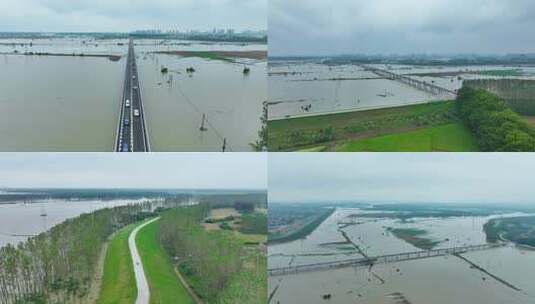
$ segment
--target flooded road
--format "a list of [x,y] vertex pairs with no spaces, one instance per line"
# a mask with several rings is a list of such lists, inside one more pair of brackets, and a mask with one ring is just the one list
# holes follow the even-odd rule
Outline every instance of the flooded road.
[[[515,290],[479,270],[472,268],[470,264],[455,256],[445,256],[386,264],[376,264],[372,268],[364,267],[348,268],[269,277],[269,290],[273,295],[270,303],[415,303],[429,303],[440,304],[463,303],[483,304],[496,303],[533,303],[535,299],[535,273],[525,270],[535,268],[535,252],[517,247],[504,247],[489,250],[466,253],[461,256],[485,269],[494,275],[518,287],[520,291]],[[416,228],[426,230],[432,240],[440,242],[435,248],[446,248],[458,246],[484,244],[486,240],[482,227],[485,222],[492,217],[432,218],[409,219],[406,223],[396,219],[381,219],[357,217],[362,211],[355,209],[339,209],[325,221],[306,239],[268,246],[268,268],[354,258],[362,258],[364,254],[370,256],[417,251],[421,250],[392,235],[386,228]],[[359,253],[351,244],[345,244],[341,231],[345,232],[353,244],[359,247],[363,254]],[[304,291],[296,294],[297,287]],[[328,300],[322,297],[331,294]],[[514,216],[519,214],[509,214],[506,216]]]
[[[113,151],[116,127],[118,122],[128,41],[124,39],[66,38],[48,38],[44,39],[0,39],[0,151]],[[154,52],[191,51],[264,51],[268,48],[263,44],[198,42],[194,41],[145,39],[135,41],[142,93],[152,151],[222,151],[224,141],[227,151],[252,151],[250,143],[256,141],[262,112],[262,104],[267,98],[266,68],[267,60],[235,58],[228,60],[216,60],[160,54]],[[65,54],[70,56],[34,55],[36,53]],[[204,114],[206,131],[200,132]],[[195,73],[186,73],[188,67],[194,67]],[[161,73],[162,65],[169,69],[168,73]],[[93,56],[121,56],[113,59]],[[243,73],[245,67],[249,68],[249,73]]]
[[[320,60],[296,61],[275,60],[270,62],[268,78],[269,86],[269,119],[278,119],[289,117],[372,109],[423,103],[451,99],[452,95],[434,95],[396,81],[383,78],[357,64],[328,65],[324,64]],[[455,67],[441,66],[424,66],[369,64],[368,66],[385,70],[436,85],[449,90],[456,90],[460,88],[464,79],[503,78],[535,79],[535,68],[530,66],[459,66]],[[494,76],[488,74],[499,74],[498,70],[513,76]]]

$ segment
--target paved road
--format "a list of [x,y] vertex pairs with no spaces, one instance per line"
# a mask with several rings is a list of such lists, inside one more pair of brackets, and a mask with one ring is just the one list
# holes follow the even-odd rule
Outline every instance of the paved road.
[[148,283],[144,271],[141,259],[138,252],[135,242],[136,234],[137,236],[138,231],[147,225],[159,219],[159,217],[142,224],[135,228],[131,233],[128,240],[129,247],[132,258],[134,269],[136,281],[137,289],[137,293],[136,304],[149,304],[150,294]]
[[[135,57],[133,41],[130,39],[125,74],[125,78],[121,108],[117,131],[115,147],[115,152],[150,152],[150,147],[146,127],[142,97],[137,66]],[[139,114],[135,115],[137,111]]]

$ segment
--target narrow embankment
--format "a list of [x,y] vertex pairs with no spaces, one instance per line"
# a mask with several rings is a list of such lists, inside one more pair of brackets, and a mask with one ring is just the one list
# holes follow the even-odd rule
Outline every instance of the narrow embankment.
[[268,238],[268,243],[271,244],[279,243],[288,242],[304,238],[310,234],[321,224],[335,212],[337,208],[330,208],[310,222],[306,224],[298,230],[292,233],[285,235],[281,236],[277,236],[269,235]]
[[45,56],[68,57],[84,57],[103,58],[107,58],[112,61],[118,61],[123,57],[119,55],[105,54],[95,54],[73,53],[60,53],[38,52],[29,52],[21,53],[5,52],[1,52],[0,54],[2,55],[25,56]]
[[519,288],[510,283],[503,279],[489,272],[485,269],[476,264],[468,259],[464,257],[460,254],[454,254],[454,256],[455,256],[469,264],[475,269],[476,269],[491,277],[497,281],[501,283],[510,288],[515,289],[513,290],[524,292]]
[[145,224],[139,231],[136,240],[136,244],[144,271],[150,292],[145,303],[155,304],[168,303],[195,304],[191,298],[187,290],[183,285],[175,272],[175,268],[171,259],[160,245],[159,236],[160,225],[159,221],[153,220]]
[[268,299],[268,304],[270,304],[273,298],[280,286],[280,282],[270,293]]
[[100,304],[132,304],[135,300],[137,292],[136,282],[132,265],[132,261],[128,246],[128,238],[132,231],[136,227],[135,223],[122,229],[116,233],[109,243],[106,254],[102,276],[102,283],[98,299],[95,303]]
[[182,284],[187,291],[191,298],[194,302],[196,304],[203,304],[204,302],[199,298],[188,284],[178,269],[175,266],[175,273]]
[[347,244],[351,244],[359,254],[370,261],[370,264],[367,271],[381,283],[381,285],[385,284],[385,280],[378,274],[373,271],[373,267],[374,265],[372,260],[364,251],[359,245],[352,241],[345,231],[340,228],[338,230],[342,235],[346,241]]
[[149,304],[150,292],[149,287],[145,273],[143,264],[136,243],[136,237],[139,231],[146,226],[158,220],[159,217],[148,221],[138,226],[133,230],[128,239],[128,243],[132,259],[134,272],[136,281],[137,291],[136,304]]
[[351,244],[357,250],[359,254],[363,256],[364,258],[369,259],[369,257],[362,249],[362,248],[352,241],[349,237],[346,232],[340,229],[337,230],[342,234],[348,245],[349,244]]

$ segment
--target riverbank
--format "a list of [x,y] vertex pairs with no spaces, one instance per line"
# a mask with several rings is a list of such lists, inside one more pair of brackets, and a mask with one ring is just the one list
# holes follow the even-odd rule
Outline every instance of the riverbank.
[[270,234],[268,237],[268,244],[272,244],[288,242],[304,238],[310,234],[322,223],[336,211],[336,208],[329,208],[322,214],[313,220],[308,223],[304,225],[299,229],[293,231],[288,234],[280,235],[276,235]]
[[107,271],[102,269],[104,252],[109,252],[107,248],[110,236],[123,227],[153,215],[150,211],[150,204],[139,204],[102,209],[68,219],[46,231],[21,243],[16,247],[10,245],[0,248],[0,265],[5,265],[9,261],[10,269],[0,268],[0,290],[6,291],[2,294],[2,303],[10,304],[17,303],[44,303],[61,301],[67,303],[84,303],[93,302],[101,286],[100,274]]
[[[450,124],[460,123],[454,101],[441,101],[430,103],[390,108],[314,116],[308,117],[273,120],[268,121],[268,143],[270,151],[296,151],[306,149],[317,151],[334,151],[338,149],[342,149],[343,145],[349,142],[370,139],[376,137],[420,130],[425,130]],[[447,137],[456,137],[455,133]]]
[[6,52],[0,52],[0,55],[4,55],[25,56],[48,56],[71,57],[90,57],[103,58],[107,58],[111,61],[118,61],[123,57],[119,55],[103,54],[97,54],[75,53],[59,53],[37,52],[26,52],[22,53]]
[[152,53],[158,54],[162,54],[175,55],[183,57],[196,57],[215,60],[233,61],[234,58],[240,58],[262,60],[267,59],[267,51],[219,51],[158,51]]
[[524,216],[520,217],[499,218],[492,219],[483,225],[483,229],[485,233],[488,242],[493,243],[500,241],[502,239],[508,241],[520,246],[528,246],[525,248],[535,249],[535,216]]

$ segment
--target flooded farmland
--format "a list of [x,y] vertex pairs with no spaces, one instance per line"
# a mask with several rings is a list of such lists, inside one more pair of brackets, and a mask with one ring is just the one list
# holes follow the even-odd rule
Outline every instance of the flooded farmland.
[[[260,118],[262,110],[262,102],[267,99],[267,94],[265,70],[266,63],[258,60],[241,59],[237,62],[229,62],[192,57],[185,58],[174,55],[160,54],[151,54],[138,61],[142,82],[142,90],[145,101],[148,128],[152,149],[156,151],[220,151],[226,138],[227,149],[234,151],[251,151],[250,144],[257,139],[257,133],[260,127]],[[208,123],[206,131],[199,131],[204,116]],[[170,72],[165,74],[160,73],[161,66],[167,67]],[[186,73],[187,67],[195,67],[195,73]],[[246,76],[243,72],[245,65],[251,70]]]
[[[525,270],[535,267],[535,251],[513,246],[463,253],[462,257],[484,269],[487,273],[475,268],[465,260],[453,255],[374,265],[370,267],[353,267],[315,271],[269,277],[270,303],[416,303],[471,303],[478,304],[501,303],[533,303],[535,299],[535,273]],[[438,242],[435,248],[447,248],[483,244],[487,242],[482,226],[490,219],[497,216],[482,216],[439,218],[414,218],[403,221],[396,219],[365,217],[358,217],[365,212],[356,208],[339,208],[313,232],[305,239],[280,244],[268,245],[268,268],[302,265],[315,263],[417,251],[421,250],[393,235],[388,228],[415,228],[427,231],[426,237]],[[510,287],[494,277],[509,282]],[[515,216],[523,214],[503,214],[502,216]],[[348,236],[349,242],[345,239],[344,234]]]
[[[113,151],[119,115],[128,43],[126,39],[73,38],[18,39],[0,39],[0,151]],[[225,141],[227,151],[252,151],[250,143],[256,141],[262,113],[262,104],[267,98],[266,59],[232,58],[225,60],[154,53],[181,51],[265,51],[267,47],[261,44],[144,39],[135,41],[140,80],[150,142],[153,151],[221,151]],[[201,132],[200,128],[204,117],[206,130]],[[195,73],[186,73],[186,68],[195,68]],[[169,73],[161,73],[162,67],[168,68]]]
[[[119,108],[118,103],[121,97],[122,89],[120,85],[124,74],[124,60],[112,62],[105,58],[75,57],[49,57],[0,55],[0,151],[111,151],[113,148]],[[53,72],[61,69],[60,73]]]
[[454,94],[434,94],[424,91],[394,80],[390,80],[373,73],[369,68],[377,68],[425,82],[453,91],[459,89],[465,79],[509,78],[522,79],[535,79],[535,67],[531,66],[423,66],[392,64],[369,64],[365,65],[347,64],[328,65],[319,60],[274,60],[270,62],[268,76],[269,88],[269,119],[279,119],[291,117],[391,107],[445,100],[454,98]]

